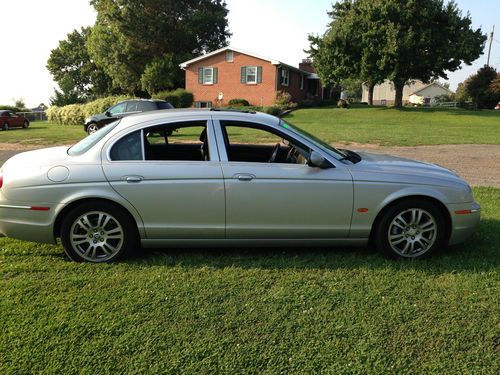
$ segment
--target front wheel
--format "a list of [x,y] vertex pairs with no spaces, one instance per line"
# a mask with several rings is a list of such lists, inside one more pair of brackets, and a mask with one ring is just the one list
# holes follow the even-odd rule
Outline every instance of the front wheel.
[[87,128],[87,132],[89,135],[94,133],[98,131],[99,130],[99,126],[98,128],[97,124],[94,123],[90,124]]
[[29,122],[28,121],[24,121],[23,126],[21,126],[25,129],[29,127]]
[[383,215],[379,223],[374,236],[376,246],[381,253],[391,258],[424,258],[435,252],[446,245],[447,234],[445,217],[439,208],[435,205],[428,201],[416,199],[409,199],[397,203],[388,209]]
[[111,204],[105,202],[97,204],[87,204],[78,206],[69,212],[62,223],[61,234],[61,242],[68,257],[77,262],[89,262],[96,263],[113,262],[125,256],[133,250],[138,245],[138,239],[137,230],[134,222],[127,213]]
[[9,130],[9,125],[6,121],[2,127],[2,130],[5,131]]

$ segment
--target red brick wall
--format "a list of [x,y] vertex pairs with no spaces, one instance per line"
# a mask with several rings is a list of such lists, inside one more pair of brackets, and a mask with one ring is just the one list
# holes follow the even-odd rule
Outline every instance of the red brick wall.
[[[304,78],[304,85],[303,90],[300,90],[300,85],[301,73],[295,70],[289,69],[290,75],[289,86],[284,86],[278,83],[278,90],[282,90],[287,92],[291,94],[293,102],[299,102],[306,99],[307,80],[308,79]],[[281,78],[281,70],[279,73]]]
[[[216,99],[221,91],[224,95],[222,105],[227,105],[230,99],[239,98],[248,100],[251,105],[261,105],[268,106],[274,103],[276,88],[276,66],[269,62],[233,51],[233,62],[225,62],[225,51],[192,64],[185,70],[186,86],[186,90],[193,92],[195,101],[212,102],[214,107],[216,104]],[[262,83],[256,84],[245,84],[241,83],[241,66],[262,66]],[[218,67],[218,83],[211,85],[206,85],[198,83],[198,67]]]

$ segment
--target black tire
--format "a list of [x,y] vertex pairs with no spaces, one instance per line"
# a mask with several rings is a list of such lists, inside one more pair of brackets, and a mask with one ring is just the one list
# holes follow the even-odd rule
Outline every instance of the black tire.
[[[127,256],[135,249],[139,247],[139,237],[136,224],[127,212],[123,209],[111,203],[105,202],[87,203],[76,206],[63,219],[61,230],[61,241],[66,255],[72,260],[78,262],[103,263],[109,263],[114,262]],[[96,222],[100,219],[98,213],[104,214],[101,223]],[[111,218],[105,224],[104,222],[106,217]],[[83,222],[80,220],[85,214],[86,218]],[[119,240],[111,237],[120,236]],[[74,242],[84,242],[80,244],[74,244]],[[75,241],[75,237],[82,238]],[[109,235],[110,238],[105,238]]]
[[92,134],[101,128],[95,123],[90,123],[87,127],[87,134]]
[[9,130],[9,125],[6,121],[2,127],[2,130],[5,131]]
[[22,127],[25,129],[29,127],[29,122],[26,120],[25,120]]
[[[441,210],[436,205],[431,202],[426,200],[413,198],[400,201],[387,208],[378,222],[377,226],[374,230],[374,243],[377,249],[384,255],[393,259],[421,259],[429,256],[442,248],[446,245],[448,235],[448,231],[445,218]],[[416,216],[420,213],[420,221],[415,221],[416,225],[411,225],[413,219],[412,212],[417,212]],[[412,248],[415,252],[409,253]],[[404,220],[396,219],[398,216]],[[408,226],[402,223],[408,222]],[[392,246],[391,243],[390,234],[392,237]],[[406,243],[410,248],[406,249]]]

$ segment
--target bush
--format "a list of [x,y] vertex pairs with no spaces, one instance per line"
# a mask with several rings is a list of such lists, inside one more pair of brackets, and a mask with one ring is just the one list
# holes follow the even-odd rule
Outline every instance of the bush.
[[283,112],[283,108],[279,106],[269,106],[271,107],[267,107],[264,109],[265,113],[275,116],[280,116]]
[[51,106],[46,112],[48,120],[63,125],[82,125],[86,118],[103,112],[115,104],[124,100],[130,99],[130,97],[122,96],[111,96],[109,97],[101,98],[85,104],[72,104],[60,107],[56,106]]
[[342,99],[340,99],[337,103],[337,107],[342,108],[348,108],[349,106],[348,102],[346,100]]
[[277,93],[276,91],[275,101],[275,105],[282,108],[295,108],[297,105],[297,103],[293,103],[291,100],[292,98],[291,94],[285,91],[278,91]]
[[153,95],[154,99],[164,100],[172,104],[176,108],[187,108],[191,107],[194,101],[194,96],[192,93],[181,88],[171,91],[163,91]]
[[230,106],[237,107],[246,106],[250,106],[249,102],[245,99],[236,98],[234,99],[229,100],[228,105]]
[[31,111],[27,109],[14,106],[6,105],[0,105],[0,110],[8,110],[14,112],[20,112]]

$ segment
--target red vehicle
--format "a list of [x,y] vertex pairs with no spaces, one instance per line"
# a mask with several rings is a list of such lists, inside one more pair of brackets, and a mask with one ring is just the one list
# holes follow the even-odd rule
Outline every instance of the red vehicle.
[[29,120],[22,116],[18,115],[11,111],[7,110],[0,110],[0,126],[3,131],[8,130],[13,127],[18,127],[27,128],[29,125]]
[[500,110],[500,103],[499,101],[494,109],[496,110]]

